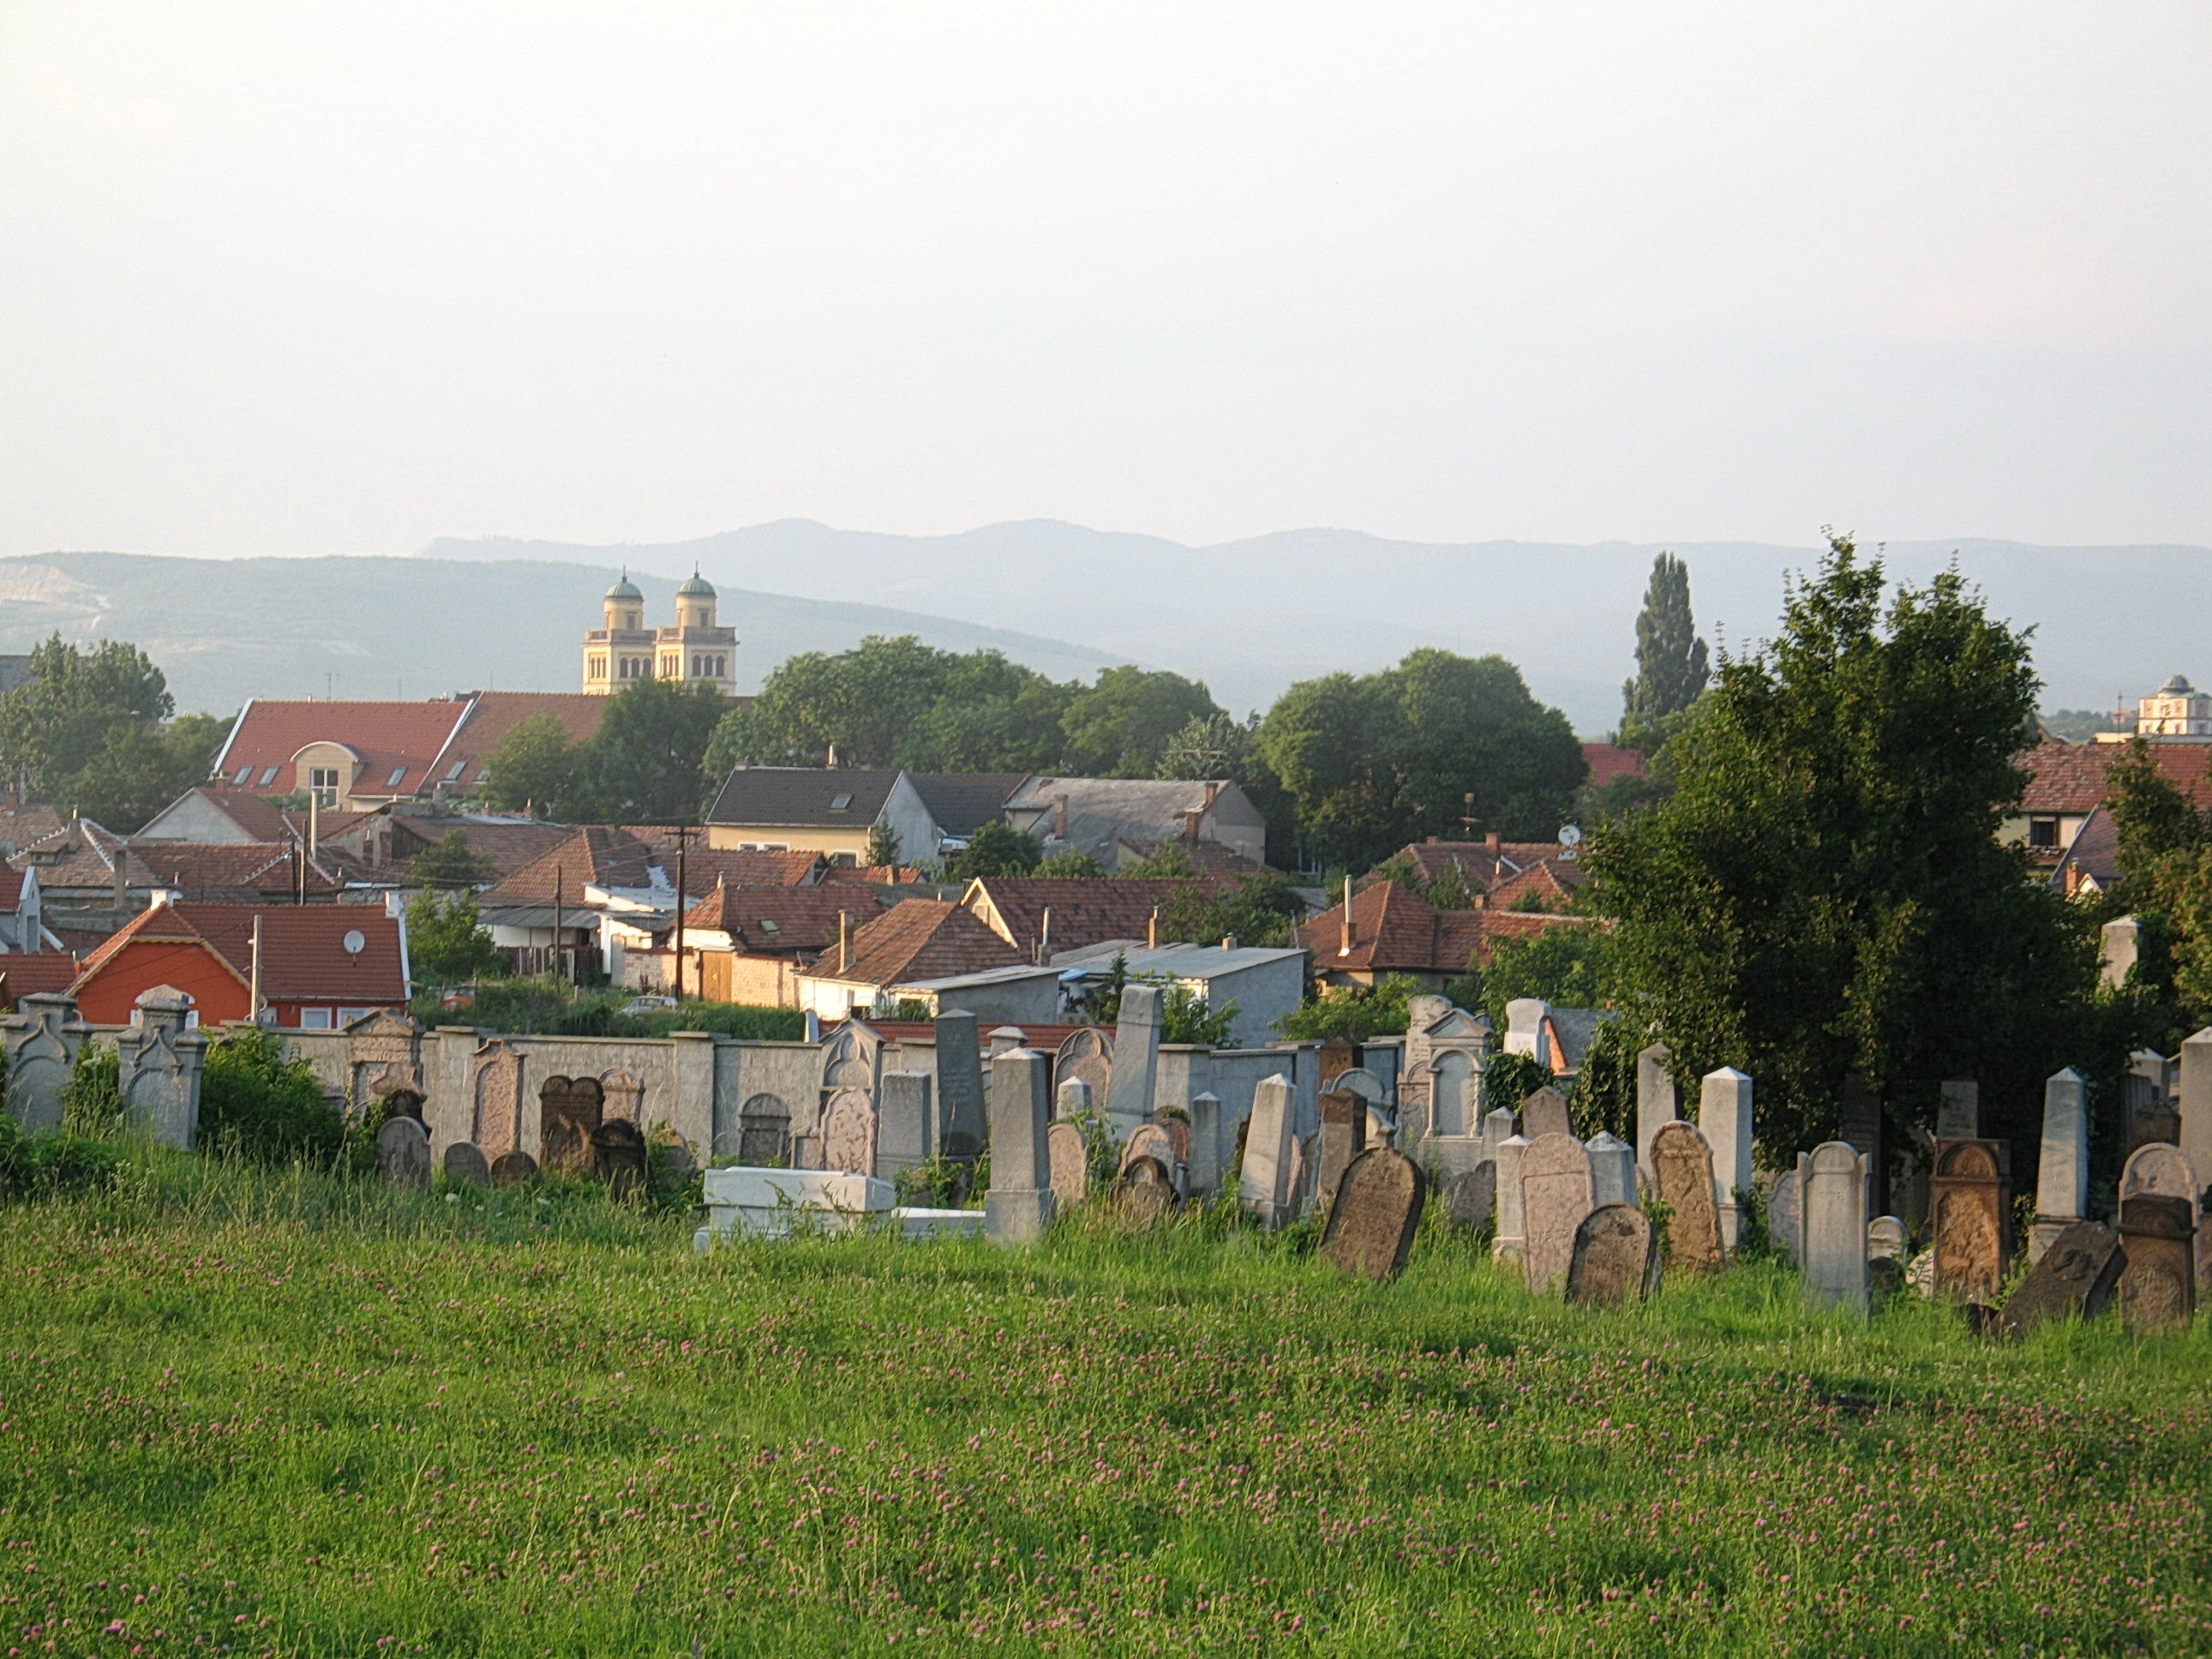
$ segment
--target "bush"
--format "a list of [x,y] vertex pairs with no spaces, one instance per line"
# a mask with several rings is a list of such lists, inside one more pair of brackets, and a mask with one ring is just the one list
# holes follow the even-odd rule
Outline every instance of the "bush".
[[1484,1111],[1503,1109],[1517,1111],[1526,1097],[1551,1084],[1553,1079],[1548,1067],[1534,1056],[1499,1052],[1490,1056],[1486,1062],[1483,1075]]
[[1410,975],[1387,975],[1372,985],[1333,988],[1277,1023],[1285,1037],[1296,1041],[1324,1041],[1339,1037],[1356,1044],[1373,1036],[1406,1033],[1409,1020],[1408,999],[1423,988]]
[[77,1137],[95,1138],[117,1133],[123,1126],[125,1114],[119,1090],[119,1055],[113,1047],[88,1042],[80,1049],[70,1078],[61,1091],[64,1133]]
[[298,1158],[326,1164],[337,1158],[344,1141],[344,1124],[325,1099],[319,1082],[305,1061],[285,1060],[282,1042],[273,1032],[252,1027],[227,1032],[209,1048],[202,1083],[198,1137],[203,1148],[217,1156],[276,1164]]
[[11,1117],[0,1112],[0,1200],[102,1190],[112,1186],[125,1158],[123,1148],[113,1143],[68,1132],[26,1134]]

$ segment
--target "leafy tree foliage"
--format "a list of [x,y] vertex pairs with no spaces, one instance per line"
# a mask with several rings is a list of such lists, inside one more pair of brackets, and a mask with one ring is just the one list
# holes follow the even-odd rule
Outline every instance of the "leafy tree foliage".
[[1169,895],[1158,907],[1162,942],[1216,944],[1232,935],[1243,945],[1286,946],[1295,942],[1295,924],[1303,913],[1303,904],[1285,878],[1272,875],[1250,878],[1230,886],[1216,883],[1196,883]]
[[493,878],[490,861],[472,853],[466,831],[458,826],[447,831],[436,848],[416,856],[410,863],[410,878],[415,884],[445,889],[464,889],[489,883]]
[[231,722],[197,714],[173,720],[173,703],[162,673],[140,649],[123,641],[106,641],[87,650],[55,635],[33,649],[29,682],[0,699],[0,767],[27,797],[75,809],[119,832],[132,833],[179,795],[207,779],[209,767]]
[[1814,1143],[1838,1127],[1843,1076],[1856,1070],[1884,1092],[1893,1113],[1930,1120],[1942,1078],[1978,1076],[2002,1133],[2034,1133],[2044,1076],[2085,1058],[2069,1021],[2085,1006],[2094,963],[2086,932],[1995,833],[2025,781],[2013,763],[2038,689],[2024,636],[1991,618],[1954,571],[1921,590],[1899,588],[1884,611],[1882,568],[1835,538],[1816,575],[1788,593],[1780,637],[1756,656],[1723,663],[1668,801],[1601,828],[1589,848],[1597,905],[1621,924],[1613,951],[1632,1012],[1662,1034],[1685,1077],[1734,1064],[1757,1079],[1760,1139],[1778,1153]]
[[337,1157],[344,1141],[343,1120],[325,1098],[313,1069],[305,1060],[286,1060],[281,1039],[272,1032],[246,1026],[225,1032],[207,1051],[202,1084],[199,1131],[202,1144],[216,1155],[267,1164],[282,1164],[298,1158],[325,1163]]
[[1587,923],[1552,927],[1526,938],[1503,938],[1492,944],[1491,963],[1480,973],[1480,1004],[1498,1032],[1505,1030],[1505,1006],[1512,1000],[1534,997],[1560,1007],[1602,1008],[1615,1006],[1622,992],[1616,933],[1605,926]]
[[1196,726],[1228,719],[1203,685],[1176,674],[1125,665],[1102,670],[1095,684],[1073,694],[1061,719],[1070,773],[1087,776],[1157,777],[1169,744]]
[[1686,563],[1671,553],[1663,551],[1656,556],[1643,607],[1637,622],[1637,674],[1624,684],[1624,712],[1620,741],[1639,748],[1656,748],[1669,719],[1688,708],[1705,690],[1709,677],[1708,647],[1695,633]]
[[1045,857],[1030,873],[1039,878],[1059,879],[1083,879],[1104,878],[1108,873],[1098,860],[1078,849],[1067,848]]
[[947,880],[965,881],[979,878],[1027,876],[1036,871],[1042,859],[1042,848],[1034,837],[1002,822],[994,821],[981,825],[969,841],[968,848],[946,860],[945,871]]
[[555,716],[541,713],[520,723],[501,739],[488,766],[483,793],[487,803],[507,811],[529,807],[555,821],[660,823],[688,822],[699,813],[712,788],[706,758],[718,726],[728,711],[727,702],[710,686],[641,678],[608,697],[598,733],[588,743],[574,744]]
[[1497,655],[1472,659],[1423,648],[1392,669],[1360,678],[1340,673],[1291,685],[1266,715],[1256,733],[1255,752],[1294,802],[1306,854],[1330,862],[1364,867],[1410,840],[1494,830],[1521,839],[1554,835],[1588,770],[1578,742],[1563,714],[1534,701],[1514,665]]
[[885,868],[897,866],[901,860],[901,849],[896,832],[888,823],[878,823],[872,828],[862,860],[870,868]]
[[99,750],[62,788],[63,796],[83,815],[121,833],[133,833],[185,792],[208,781],[211,766],[233,724],[229,719],[196,714],[179,716],[161,726],[121,722],[109,728]]
[[494,946],[490,933],[482,926],[480,908],[473,896],[464,893],[443,898],[427,887],[410,898],[405,912],[410,969],[416,981],[449,986],[506,972],[507,963]]
[[1409,975],[1384,975],[1370,986],[1332,987],[1277,1023],[1286,1038],[1298,1041],[1327,1041],[1336,1037],[1359,1043],[1372,1036],[1405,1033],[1409,1023],[1409,998],[1422,992],[1421,983]]
[[2212,823],[2156,767],[2149,744],[2136,737],[2108,769],[2106,805],[2117,832],[2121,880],[2116,891],[2089,914],[2098,921],[2130,911],[2135,915],[2142,929],[2141,948],[2131,982],[2122,994],[2138,1024],[2137,1038],[2166,1050],[2212,1018]]
[[503,736],[488,763],[482,793],[486,804],[502,811],[532,809],[556,820],[570,817],[583,769],[578,747],[559,720],[550,714],[538,714],[520,721]]

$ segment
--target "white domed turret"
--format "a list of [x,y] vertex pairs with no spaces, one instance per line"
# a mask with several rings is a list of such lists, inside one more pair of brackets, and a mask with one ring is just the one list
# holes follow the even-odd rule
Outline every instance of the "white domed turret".
[[608,629],[617,631],[635,631],[643,627],[643,596],[641,590],[629,580],[625,568],[619,580],[606,591],[603,602]]
[[714,588],[702,577],[695,565],[694,575],[678,586],[676,597],[677,624],[679,628],[712,628],[715,626],[716,595]]

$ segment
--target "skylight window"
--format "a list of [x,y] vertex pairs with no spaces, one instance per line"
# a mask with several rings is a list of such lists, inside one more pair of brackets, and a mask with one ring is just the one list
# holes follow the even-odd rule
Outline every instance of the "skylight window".
[[252,775],[253,769],[249,763],[240,768],[233,781],[234,785],[244,786],[249,782]]
[[850,808],[854,797],[850,793],[840,794],[833,798],[830,806],[831,811],[845,811]]
[[464,760],[455,762],[446,775],[445,781],[448,783],[456,782],[459,781],[467,765],[467,761]]
[[276,764],[270,764],[264,767],[259,778],[259,787],[265,788],[274,782],[280,770],[280,766]]
[[772,919],[763,918],[759,921],[759,930],[765,934],[775,934],[780,933],[779,924]]
[[406,775],[408,767],[404,764],[392,769],[386,780],[386,787],[396,787]]

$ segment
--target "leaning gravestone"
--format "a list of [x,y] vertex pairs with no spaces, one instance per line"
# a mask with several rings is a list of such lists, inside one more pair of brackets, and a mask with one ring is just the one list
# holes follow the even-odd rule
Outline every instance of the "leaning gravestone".
[[1573,1134],[1569,1104],[1562,1093],[1547,1085],[1526,1097],[1519,1108],[1522,1134],[1533,1143],[1547,1133]]
[[1425,1179],[1412,1159],[1390,1148],[1375,1148],[1363,1152],[1344,1173],[1326,1224],[1321,1247],[1323,1254],[1342,1271],[1379,1280],[1390,1278],[1403,1267],[1413,1243],[1425,1197]]
[[1771,1241],[1802,1268],[1803,1248],[1802,1191],[1800,1173],[1794,1169],[1777,1177],[1767,1200],[1768,1230]]
[[2127,1199],[2120,1206],[2119,1230],[2126,1260],[2117,1291],[2124,1326],[2136,1335],[2185,1329],[2193,1316],[2196,1286],[2194,1255],[2195,1219],[2190,1201],[2176,1197],[2142,1196]]
[[1474,1170],[1445,1176],[1441,1184],[1441,1194],[1448,1217],[1456,1224],[1477,1230],[1491,1225],[1494,1218],[1497,1186],[1497,1164],[1492,1160],[1480,1162]]
[[490,1166],[481,1148],[471,1142],[458,1142],[447,1146],[443,1158],[443,1168],[449,1184],[484,1187],[491,1183]]
[[509,1150],[493,1160],[489,1170],[492,1184],[497,1188],[535,1186],[541,1178],[540,1166],[532,1155],[520,1150]]
[[1088,1193],[1090,1180],[1089,1150],[1080,1130],[1072,1122],[1062,1121],[1051,1123],[1047,1135],[1050,1185],[1054,1194],[1056,1212],[1066,1213],[1083,1202]]
[[404,1190],[427,1191],[431,1184],[431,1163],[427,1133],[419,1121],[409,1116],[393,1116],[380,1127],[375,1140],[379,1174],[392,1187]]
[[1940,1141],[1930,1182],[1936,1291],[1979,1305],[1993,1302],[2005,1274],[2003,1157],[1999,1143],[1978,1140]]
[[1365,1100],[1353,1092],[1332,1090],[1320,1097],[1319,1165],[1315,1195],[1316,1207],[1325,1210],[1332,1202],[1337,1185],[1352,1161],[1364,1152],[1367,1115]]
[[1525,1237],[1523,1261],[1528,1288],[1536,1294],[1550,1294],[1565,1278],[1571,1261],[1576,1231],[1594,1206],[1589,1160],[1586,1149],[1571,1134],[1554,1133],[1534,1139],[1521,1158],[1522,1217]]
[[1142,1223],[1154,1222],[1173,1212],[1178,1202],[1176,1183],[1166,1165],[1156,1156],[1143,1154],[1125,1163],[1111,1190],[1111,1202],[1126,1218]]
[[594,1158],[594,1173],[605,1184],[609,1195],[618,1201],[629,1200],[644,1188],[647,1172],[647,1154],[643,1138],[635,1123],[621,1119],[610,1119],[593,1130],[591,1139]]
[[1701,1273],[1717,1270],[1723,1259],[1711,1150],[1699,1129],[1686,1121],[1676,1120],[1661,1124],[1653,1136],[1651,1154],[1655,1184],[1661,1201],[1668,1206],[1666,1257],[1668,1270]]
[[2085,1221],[2072,1224],[2047,1245],[2033,1270],[1999,1309],[1998,1330],[2007,1336],[2021,1336],[2045,1322],[2073,1317],[2085,1320],[2094,1317],[2112,1297],[2127,1260],[2116,1231],[2102,1223]]
[[1265,1228],[1287,1226],[1296,1214],[1299,1195],[1293,1087],[1289,1077],[1279,1073],[1258,1083],[1245,1133],[1238,1170],[1237,1202]]
[[1599,1206],[1585,1217],[1575,1233],[1566,1286],[1567,1301],[1580,1306],[1616,1306],[1648,1297],[1656,1270],[1654,1232],[1647,1218],[1633,1205],[1617,1203]]

